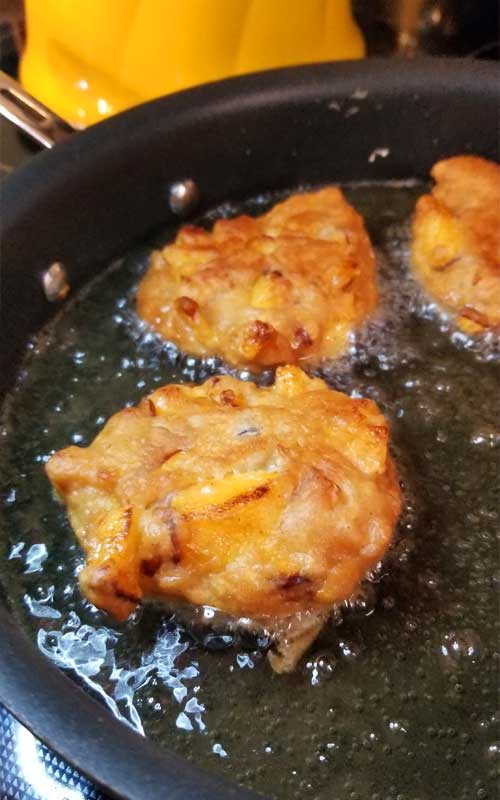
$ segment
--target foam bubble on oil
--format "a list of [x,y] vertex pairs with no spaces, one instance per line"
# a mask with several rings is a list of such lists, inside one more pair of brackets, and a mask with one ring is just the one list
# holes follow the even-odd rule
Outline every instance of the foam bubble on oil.
[[[379,303],[374,315],[356,331],[351,334],[351,341],[348,353],[335,361],[326,361],[311,371],[329,381],[334,387],[355,397],[370,396],[377,401],[384,400],[379,387],[373,386],[368,392],[366,378],[370,376],[370,366],[374,377],[380,372],[387,372],[405,365],[418,362],[421,358],[420,344],[412,336],[413,323],[415,319],[429,320],[435,324],[436,342],[443,333],[458,348],[472,352],[479,361],[491,362],[500,360],[500,335],[492,330],[481,336],[471,337],[458,330],[451,317],[426,295],[424,290],[412,273],[410,263],[411,224],[409,219],[386,226],[383,232],[381,245],[376,251],[378,271]],[[365,366],[361,381],[357,376],[359,368]]]
[[245,381],[251,380],[259,385],[268,385],[273,382],[274,370],[270,369],[255,371],[246,368],[230,366],[221,357],[215,356],[198,357],[191,354],[182,352],[174,343],[163,340],[147,323],[138,316],[134,309],[135,287],[130,293],[128,304],[126,308],[121,307],[119,313],[115,313],[115,322],[123,330],[124,334],[133,340],[139,356],[146,359],[150,362],[154,359],[157,363],[178,371],[183,380],[199,383],[215,375],[228,375]]
[[493,330],[477,336],[469,336],[458,328],[452,316],[430,297],[412,274],[410,250],[411,242],[411,222],[408,218],[406,221],[388,226],[383,234],[383,247],[386,259],[380,259],[380,269],[382,280],[382,306],[389,319],[402,320],[409,314],[433,321],[436,325],[439,333],[447,335],[458,348],[472,351],[480,360],[493,361],[500,357],[500,335]]

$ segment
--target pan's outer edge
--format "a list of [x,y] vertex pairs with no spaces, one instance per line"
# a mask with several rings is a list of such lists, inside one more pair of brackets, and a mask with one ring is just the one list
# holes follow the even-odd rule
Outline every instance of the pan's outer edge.
[[[118,141],[128,140],[155,123],[159,115],[178,121],[193,115],[193,107],[198,108],[198,116],[209,122],[214,107],[221,113],[261,102],[277,104],[312,99],[319,86],[331,82],[331,97],[344,96],[362,86],[370,91],[402,94],[429,90],[435,93],[458,90],[500,98],[500,72],[496,64],[427,59],[417,63],[374,60],[364,62],[327,64],[273,71],[211,84],[148,103],[89,129],[53,151],[42,154],[2,183],[2,234],[23,215],[33,214],[44,198],[48,181],[52,191],[63,190],[68,174],[75,174],[91,162],[93,148],[112,150]],[[0,609],[0,701],[24,724],[54,750],[111,794],[129,800],[201,800],[257,797],[238,788],[234,788],[172,754],[161,751],[116,720],[98,703],[75,685],[41,654],[4,609]]]

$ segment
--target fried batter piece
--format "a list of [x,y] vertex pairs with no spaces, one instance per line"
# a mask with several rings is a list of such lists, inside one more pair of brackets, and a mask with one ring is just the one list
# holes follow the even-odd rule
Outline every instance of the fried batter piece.
[[55,454],[46,465],[47,474],[60,499],[66,504],[72,526],[86,554],[86,565],[80,574],[81,589],[93,604],[124,620],[143,598],[180,598],[196,605],[210,605],[237,618],[250,617],[255,625],[278,632],[274,668],[289,669],[320,630],[331,606],[347,598],[387,549],[402,505],[397,475],[388,451],[388,424],[373,401],[354,399],[329,389],[321,379],[308,377],[299,367],[279,367],[273,387],[265,388],[227,376],[211,378],[202,385],[165,385],[134,407],[113,415],[89,448],[70,447]]
[[184,351],[198,356],[217,355],[237,366],[265,366],[306,361],[310,363],[341,354],[347,347],[349,333],[370,314],[377,302],[375,258],[362,219],[348,203],[339,189],[328,187],[319,191],[293,195],[258,218],[246,216],[216,222],[211,233],[191,225],[181,228],[174,243],[153,254],[149,269],[139,287],[137,302],[138,313],[165,339],[173,342]]
[[457,156],[437,163],[430,172],[436,183],[431,194],[422,196],[417,203],[413,224],[412,260],[414,269],[426,289],[447,310],[455,315],[457,323],[464,332],[474,334],[500,327],[500,165],[475,156]]

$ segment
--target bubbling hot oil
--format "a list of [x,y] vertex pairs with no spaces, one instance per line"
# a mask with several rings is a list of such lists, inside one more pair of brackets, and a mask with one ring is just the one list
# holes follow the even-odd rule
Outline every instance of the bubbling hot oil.
[[[4,493],[2,584],[13,611],[44,653],[121,717],[152,739],[194,761],[275,798],[390,800],[434,797],[438,787],[439,800],[494,797],[497,784],[500,718],[496,692],[499,665],[497,593],[500,581],[498,558],[498,340],[467,341],[429,302],[408,272],[408,219],[422,186],[375,184],[346,187],[346,193],[365,218],[380,264],[381,303],[377,315],[357,334],[346,357],[318,369],[333,387],[376,400],[390,420],[394,455],[403,481],[406,503],[395,541],[386,559],[366,581],[360,593],[335,611],[313,648],[293,675],[275,676],[264,661],[269,637],[227,631],[213,608],[195,610],[188,629],[158,606],[147,606],[119,625],[81,598],[76,578],[83,561],[62,509],[51,495],[42,467],[52,452],[70,443],[87,446],[110,415],[166,382],[197,380],[227,369],[217,358],[202,363],[163,343],[136,318],[133,309],[134,288],[145,268],[149,247],[144,247],[111,268],[72,301],[30,346],[17,386],[5,403],[0,463]],[[242,205],[217,208],[200,222],[210,225],[217,216],[260,212],[280,198],[267,194]],[[267,371],[258,381],[269,382],[273,374]]]

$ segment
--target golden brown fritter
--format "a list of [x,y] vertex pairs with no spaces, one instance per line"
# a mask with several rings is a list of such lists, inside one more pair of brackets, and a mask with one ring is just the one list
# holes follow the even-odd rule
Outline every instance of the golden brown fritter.
[[331,605],[348,597],[387,549],[401,508],[399,484],[388,450],[388,424],[373,401],[354,399],[329,389],[321,379],[307,377],[298,367],[279,367],[274,386],[265,389],[227,376],[211,378],[202,385],[166,385],[139,403],[114,415],[88,448],[70,447],[55,454],[46,465],[48,477],[67,508],[73,528],[88,558],[80,577],[82,591],[93,603],[123,620],[143,597],[180,598],[199,605],[210,605],[237,617],[249,616],[263,624],[266,619],[290,617],[298,612],[311,612],[308,643],[315,637]]
[[319,191],[293,195],[258,218],[244,216],[216,222],[211,233],[191,225],[181,228],[174,243],[153,254],[149,270],[139,286],[137,305],[139,314],[167,340],[175,343],[184,351],[198,356],[217,355],[237,366],[261,366],[301,362],[317,362],[320,358],[337,356],[346,349],[350,332],[370,314],[377,302],[375,262],[369,239],[360,216],[347,202],[339,189],[328,187]]
[[475,156],[457,156],[437,163],[431,173],[436,182],[431,194],[419,198],[413,222],[412,260],[414,269],[426,289],[447,310],[456,316],[457,323],[466,333],[480,333],[500,326],[500,165]]

